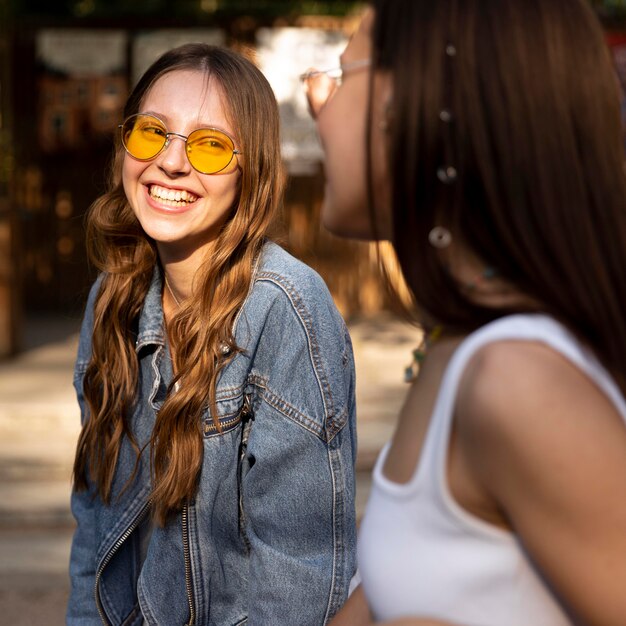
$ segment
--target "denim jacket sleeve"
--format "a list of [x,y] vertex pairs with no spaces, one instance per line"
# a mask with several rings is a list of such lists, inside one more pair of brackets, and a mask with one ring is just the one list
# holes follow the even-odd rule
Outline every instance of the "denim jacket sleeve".
[[[66,619],[67,625],[86,626],[100,626],[102,623],[96,609],[94,598],[96,555],[96,526],[94,518],[95,501],[90,490],[79,492],[72,491],[71,502],[71,509],[77,525],[72,542],[70,564],[70,573],[71,587]],[[93,305],[101,281],[97,281],[92,288],[88,300],[81,328],[79,345],[74,374],[74,384],[81,413],[81,423],[86,419],[86,411],[82,385],[83,375],[91,354],[91,338],[93,323]]]
[[254,385],[253,418],[243,467],[242,498],[245,534],[250,547],[248,617],[250,624],[297,623],[302,626],[326,624],[347,598],[349,583],[355,568],[354,465],[356,450],[353,355],[349,335],[322,280],[307,267],[308,272],[298,276],[296,286],[282,275],[262,270],[257,278],[267,300],[271,300],[257,345],[250,376]]

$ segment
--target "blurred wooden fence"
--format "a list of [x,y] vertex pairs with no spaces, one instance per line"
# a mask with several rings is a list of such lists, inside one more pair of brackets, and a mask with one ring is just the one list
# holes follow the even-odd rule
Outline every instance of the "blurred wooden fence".
[[380,276],[375,244],[371,243],[340,238],[329,233],[321,224],[320,211],[323,198],[324,178],[320,168],[319,174],[311,176],[294,176],[289,179],[286,195],[282,221],[277,228],[277,239],[294,255],[318,271],[328,286],[339,309],[346,318],[356,315],[371,315],[386,308],[388,299]]

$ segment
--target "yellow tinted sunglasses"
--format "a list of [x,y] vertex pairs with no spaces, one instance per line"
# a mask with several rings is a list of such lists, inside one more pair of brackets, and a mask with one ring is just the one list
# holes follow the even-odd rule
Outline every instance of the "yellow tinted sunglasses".
[[127,153],[137,160],[146,161],[153,159],[168,147],[172,137],[176,137],[184,141],[188,160],[193,168],[202,174],[216,174],[225,169],[231,162],[234,156],[242,153],[234,148],[234,140],[224,132],[214,128],[201,128],[195,130],[187,136],[181,134],[168,131],[164,123],[158,118],[152,115],[140,113],[130,116],[120,125],[122,142]]

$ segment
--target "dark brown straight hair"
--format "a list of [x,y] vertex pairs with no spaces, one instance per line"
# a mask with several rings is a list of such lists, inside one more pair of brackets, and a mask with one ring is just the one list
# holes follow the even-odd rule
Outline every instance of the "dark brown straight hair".
[[[176,348],[174,365],[180,387],[176,394],[168,395],[158,413],[150,443],[150,457],[153,479],[152,502],[155,519],[160,524],[194,495],[203,459],[201,419],[208,406],[217,425],[216,380],[226,362],[220,348],[225,343],[231,347],[231,356],[238,350],[231,335],[234,320],[248,292],[255,261],[282,197],[283,173],[280,151],[278,107],[270,85],[255,65],[241,55],[228,49],[201,44],[188,44],[165,53],[146,71],[128,98],[124,117],[140,112],[142,103],[155,82],[172,71],[195,70],[218,82],[223,92],[224,106],[237,135],[241,173],[239,197],[211,252],[195,278],[199,296],[184,305],[169,324],[168,333]],[[108,191],[91,206],[86,223],[89,258],[104,275],[95,304],[91,359],[84,376],[83,386],[88,414],[80,434],[74,468],[74,489],[85,490],[91,482],[104,502],[109,503],[122,439],[127,438],[139,457],[141,452],[128,423],[136,404],[138,365],[133,333],[158,260],[155,244],[143,231],[124,194],[121,173],[125,151],[118,136]]]
[[[602,30],[587,0],[373,0],[375,19],[372,35],[374,68],[390,73],[394,87],[389,156],[392,179],[393,243],[405,278],[419,309],[448,328],[467,332],[518,308],[493,308],[475,303],[451,276],[427,237],[434,226],[443,225],[485,265],[540,305],[532,308],[555,316],[591,347],[626,395],[626,183],[618,85]],[[455,182],[444,185],[437,176],[437,169],[452,164],[458,173]],[[441,122],[441,110],[450,110],[452,122]]]

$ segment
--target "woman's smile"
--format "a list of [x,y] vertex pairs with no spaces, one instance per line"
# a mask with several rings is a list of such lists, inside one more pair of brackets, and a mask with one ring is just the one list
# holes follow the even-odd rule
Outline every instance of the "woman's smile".
[[173,216],[184,214],[199,206],[200,196],[184,188],[167,186],[153,183],[149,183],[145,185],[145,201],[149,208],[158,213]]
[[156,184],[148,185],[148,192],[151,198],[162,204],[176,208],[187,206],[195,202],[199,197],[185,189],[175,189],[161,186]]

